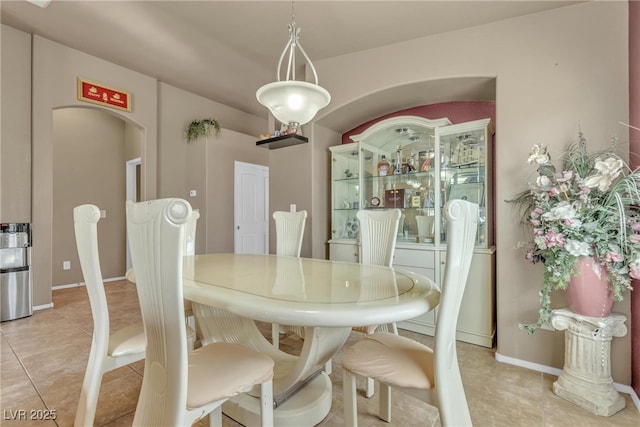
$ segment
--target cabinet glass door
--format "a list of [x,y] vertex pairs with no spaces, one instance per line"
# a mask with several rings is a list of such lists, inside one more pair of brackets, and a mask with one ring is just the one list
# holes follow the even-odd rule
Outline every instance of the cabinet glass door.
[[434,129],[423,125],[414,123],[406,124],[393,124],[374,133],[362,140],[363,166],[363,208],[374,209],[400,208],[402,212],[398,233],[398,242],[434,244],[435,218],[438,192],[436,179],[437,163]]
[[353,143],[332,148],[332,238],[337,239],[358,239],[358,225],[356,217],[356,213],[359,208],[360,195],[359,188],[359,155],[358,144]]
[[[453,199],[462,199],[479,204],[479,219],[476,246],[487,247],[488,242],[487,233],[487,201],[490,200],[491,176],[487,174],[492,170],[488,164],[491,158],[489,134],[490,121],[486,119],[441,128],[436,131],[439,142],[439,149],[441,158],[440,179],[440,186],[442,190],[442,198],[444,202]],[[442,212],[441,231],[440,235],[442,244],[446,242],[444,212]]]

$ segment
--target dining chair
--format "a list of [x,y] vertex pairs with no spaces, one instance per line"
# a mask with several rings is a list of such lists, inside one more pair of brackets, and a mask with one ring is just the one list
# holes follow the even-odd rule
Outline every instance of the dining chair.
[[[185,226],[185,232],[184,239],[185,249],[184,256],[191,256],[195,255],[195,244],[196,238],[197,220],[199,219],[200,215],[198,211],[192,210]],[[197,340],[196,333],[196,328],[193,310],[191,301],[187,300],[184,300],[185,318],[186,323],[190,330],[188,333],[188,347],[191,351],[195,348],[195,344]]]
[[146,339],[146,357],[141,390],[133,422],[133,426],[189,426],[209,414],[209,424],[221,426],[221,405],[231,397],[255,389],[260,397],[260,416],[262,426],[273,426],[273,397],[272,384],[274,361],[267,356],[238,344],[220,342],[208,344],[189,352],[186,346],[182,281],[185,225],[192,211],[190,204],[183,199],[161,199],[138,203],[128,201],[126,207],[128,235]]
[[[360,263],[367,265],[378,265],[390,267],[392,265],[401,214],[400,209],[391,209],[389,210],[359,210],[356,216],[359,222],[361,240],[360,255]],[[359,332],[367,336],[373,333],[377,330],[389,332],[397,334],[397,327],[395,323],[390,324],[380,325],[357,326],[353,328],[354,331]],[[367,379],[365,396],[370,397],[374,395],[374,383],[372,379]],[[370,293],[375,293],[375,288],[371,287],[366,290]]]
[[451,200],[445,206],[447,225],[447,250],[445,270],[435,332],[435,349],[430,348],[414,340],[401,336],[383,332],[371,334],[346,350],[342,357],[343,377],[344,422],[348,426],[357,426],[356,375],[375,379],[380,384],[379,418],[391,422],[391,387],[423,400],[438,408],[442,426],[468,426],[472,425],[459,367],[456,346],[456,328],[462,299],[466,285],[474,247],[477,228],[478,205],[462,200]]
[[[185,225],[184,242],[185,248],[184,256],[195,255],[195,245],[197,221],[200,215],[198,211],[192,211]],[[185,320],[185,324],[187,336],[187,347],[190,351],[194,349],[198,340],[196,332],[196,328],[192,305],[191,301],[185,299],[184,302]],[[125,274],[125,279],[135,284],[136,280],[134,269],[130,268]]]
[[75,238],[80,264],[88,295],[93,319],[93,331],[92,342],[88,361],[83,381],[74,423],[76,427],[93,426],[102,379],[105,373],[145,358],[145,340],[143,326],[140,322],[126,327],[111,334],[108,305],[101,271],[98,246],[97,225],[100,218],[100,211],[98,207],[90,204],[86,204],[73,208]]
[[[306,223],[307,213],[306,209],[297,212],[275,211],[272,215],[275,221],[276,229],[276,255],[299,257],[303,240],[305,223]],[[300,327],[286,325],[272,324],[272,343],[274,347],[279,348],[279,337],[280,333],[293,332],[304,338],[304,328]]]

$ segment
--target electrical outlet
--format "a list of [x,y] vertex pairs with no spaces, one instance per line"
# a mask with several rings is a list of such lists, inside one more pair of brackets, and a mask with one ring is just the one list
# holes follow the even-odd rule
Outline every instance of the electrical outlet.
[[70,270],[71,268],[71,266],[70,261],[63,261],[63,270]]
[[197,196],[197,191],[195,190],[190,190],[190,194],[189,192],[190,197],[194,197]]
[[100,210],[100,218],[106,218],[106,210]]

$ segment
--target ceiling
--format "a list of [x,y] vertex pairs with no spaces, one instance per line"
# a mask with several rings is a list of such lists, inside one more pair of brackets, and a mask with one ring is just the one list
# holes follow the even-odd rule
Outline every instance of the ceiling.
[[[254,115],[267,117],[267,110],[256,101],[255,92],[262,85],[275,80],[277,61],[288,40],[287,26],[291,21],[293,4],[289,1],[73,1],[53,0],[47,8],[41,8],[24,0],[3,0],[0,5],[2,23],[49,39],[155,78],[170,85],[186,90]],[[296,0],[293,8],[297,26],[302,28],[300,40],[311,60],[315,61],[395,43],[578,3],[573,1],[512,0],[508,1],[324,1]],[[458,79],[453,86],[444,81],[425,83],[421,88],[412,87],[379,94],[360,105],[356,102],[327,123],[333,129],[344,132],[357,123],[406,107],[447,101],[495,99],[495,81],[491,79],[470,79],[463,83]]]

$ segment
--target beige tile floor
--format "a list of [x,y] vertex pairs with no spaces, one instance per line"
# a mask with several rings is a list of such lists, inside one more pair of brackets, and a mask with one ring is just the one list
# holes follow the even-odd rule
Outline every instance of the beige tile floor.
[[[32,317],[0,323],[0,383],[0,426],[72,426],[78,398],[90,347],[93,323],[85,287],[53,291],[54,308],[36,312]],[[608,418],[596,416],[554,395],[551,390],[554,376],[497,362],[494,357],[495,350],[459,342],[458,349],[461,368],[474,426],[640,426],[640,416],[629,396],[625,394],[626,409]],[[131,426],[145,362],[141,361],[108,373],[103,380],[96,417],[96,425],[114,427]],[[393,397],[392,424],[377,419],[377,398],[367,399],[362,396],[358,398],[359,423],[363,426],[414,426],[439,425],[436,410],[410,397],[394,392]],[[112,329],[140,320],[135,287],[129,281],[107,283],[106,288],[111,310]],[[334,359],[332,378],[334,386],[333,409],[320,425],[328,427],[342,426],[342,383],[339,352]],[[301,340],[290,334],[281,338],[281,347],[295,353],[300,350]],[[30,415],[44,414],[47,410],[56,412],[56,421],[32,420]],[[409,336],[430,345],[433,338],[401,330],[402,335]],[[20,410],[26,411],[26,420],[10,420]],[[223,425],[236,427],[237,423],[225,417]],[[354,342],[360,337],[355,333],[346,345]],[[269,332],[268,325],[261,325]]]

